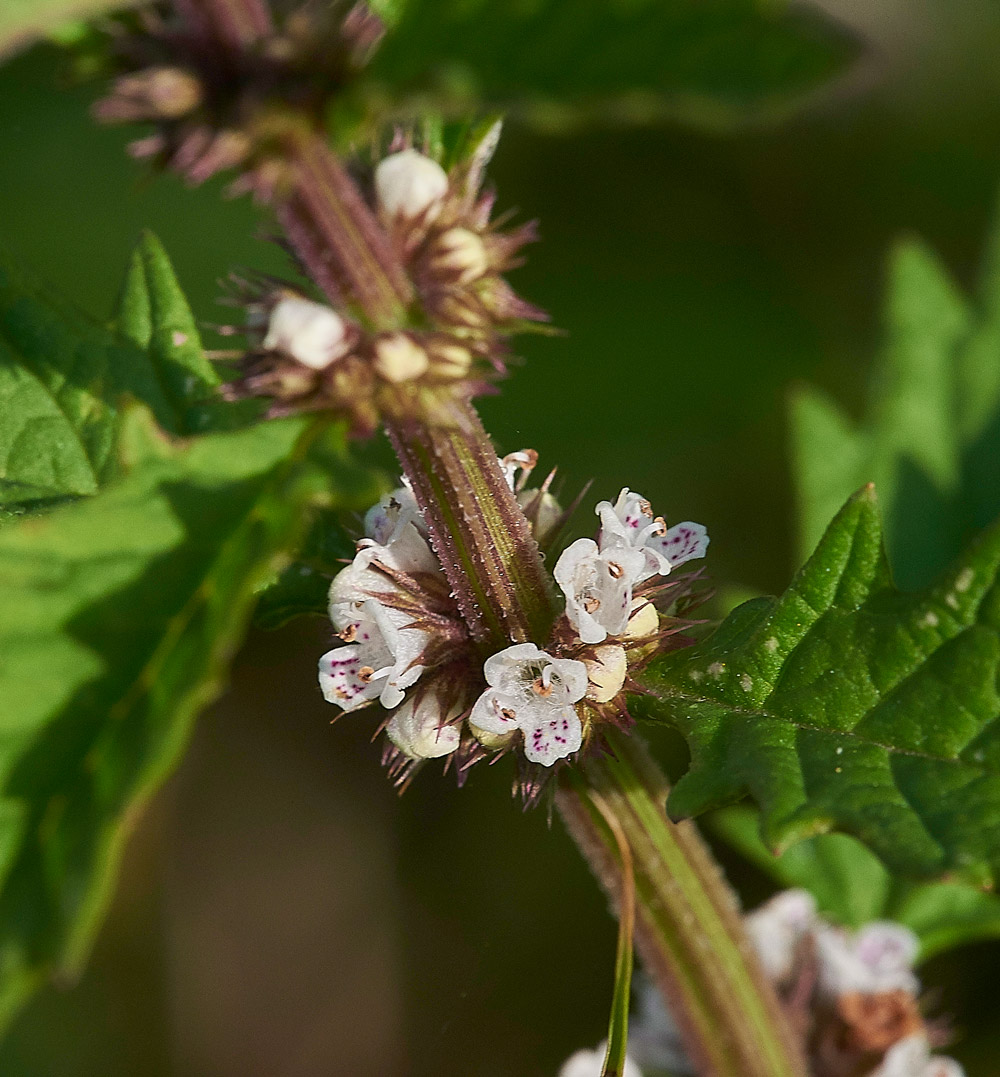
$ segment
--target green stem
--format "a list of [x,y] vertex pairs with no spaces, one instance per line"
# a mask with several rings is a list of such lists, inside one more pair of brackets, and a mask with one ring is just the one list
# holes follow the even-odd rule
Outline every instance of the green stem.
[[692,823],[671,824],[663,809],[669,786],[638,736],[609,735],[611,753],[587,757],[576,772],[570,770],[557,793],[557,804],[568,829],[614,903],[620,888],[618,843],[601,810],[612,812],[630,847],[634,866],[637,908],[636,945],[646,969],[662,991],[680,1027],[689,1054],[701,1077],[803,1077],[807,1072],[801,1050],[744,933],[735,898]]

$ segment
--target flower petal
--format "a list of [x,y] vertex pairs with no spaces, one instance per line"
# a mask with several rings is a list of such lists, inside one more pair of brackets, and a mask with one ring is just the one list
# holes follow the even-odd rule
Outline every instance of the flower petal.
[[511,697],[494,688],[490,688],[480,695],[473,707],[468,720],[470,725],[490,733],[504,735],[520,727],[520,718],[518,712],[519,700]]
[[524,736],[525,757],[530,761],[549,766],[580,748],[582,741],[582,727],[575,708],[571,706],[555,708],[545,705],[532,708],[528,715],[522,716],[521,724]]
[[489,685],[506,690],[519,688],[524,680],[523,667],[527,664],[550,658],[533,643],[523,643],[511,646],[491,656],[484,662],[484,676]]
[[769,978],[778,983],[790,976],[801,941],[818,924],[815,898],[808,892],[800,889],[791,889],[780,893],[745,917],[744,922],[747,933]]
[[366,669],[371,671],[371,667],[366,667],[360,646],[352,644],[336,648],[323,655],[319,661],[319,683],[325,699],[348,711],[364,706],[379,695],[381,685],[370,673],[361,673]]
[[705,526],[688,521],[675,525],[667,530],[666,534],[661,536],[651,536],[647,541],[649,546],[665,556],[673,569],[690,560],[704,557],[710,541]]

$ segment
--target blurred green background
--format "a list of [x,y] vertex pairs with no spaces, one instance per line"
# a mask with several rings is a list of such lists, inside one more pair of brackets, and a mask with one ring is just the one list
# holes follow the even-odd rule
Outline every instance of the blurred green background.
[[[84,981],[66,990],[49,989],[24,1013],[0,1051],[0,1073],[14,1077],[321,1077],[380,1075],[552,1076],[565,1055],[602,1038],[610,992],[615,926],[571,843],[540,811],[525,816],[509,798],[505,765],[477,771],[462,792],[427,770],[401,800],[383,779],[366,714],[336,724],[315,685],[315,659],[327,646],[328,628],[306,621],[276,633],[254,635],[235,665],[232,692],[201,721],[192,751],[136,829],[119,894]],[[903,232],[923,235],[967,287],[974,277],[1000,178],[1000,6],[993,0],[826,0],[824,6],[868,38],[868,56],[851,78],[782,126],[718,136],[676,127],[555,137],[509,128],[491,171],[503,205],[540,219],[543,239],[515,281],[568,335],[521,342],[526,364],[481,410],[502,451],[534,446],[571,493],[592,477],[595,501],[628,483],[669,517],[704,521],[714,538],[709,566],[718,582],[759,592],[783,588],[792,570],[795,518],[785,446],[787,394],[797,380],[820,385],[857,414],[878,342],[885,255]],[[247,201],[223,202],[218,183],[192,193],[171,177],[152,180],[124,156],[124,133],[93,127],[86,110],[97,89],[61,88],[59,57],[40,47],[0,68],[0,242],[95,316],[108,315],[131,244],[143,226],[161,235],[199,318],[224,321],[216,281],[237,266],[282,270],[283,255],[261,239],[268,225]],[[938,1004],[964,1034],[953,1052],[975,1077],[997,1074],[998,946],[983,946],[938,958],[925,972]],[[726,861],[749,903],[766,894],[764,879],[729,856]],[[384,445],[365,452],[388,466]]]

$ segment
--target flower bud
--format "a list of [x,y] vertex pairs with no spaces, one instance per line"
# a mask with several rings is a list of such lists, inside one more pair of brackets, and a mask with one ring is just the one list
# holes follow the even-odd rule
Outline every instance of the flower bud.
[[488,319],[481,305],[473,298],[452,292],[447,292],[435,301],[436,313],[439,321],[451,326],[456,333],[465,330],[479,330],[486,326]]
[[269,350],[280,351],[313,370],[323,370],[349,351],[348,328],[343,319],[331,308],[298,296],[288,295],[279,300],[271,311],[263,346]]
[[525,489],[515,495],[531,526],[533,536],[539,544],[544,546],[553,536],[563,519],[563,510],[556,498],[546,489]]
[[401,383],[415,379],[427,371],[429,364],[428,352],[405,333],[396,332],[384,335],[378,338],[375,347],[375,368],[382,377],[393,383]]
[[461,345],[446,340],[442,342],[434,342],[429,347],[429,358],[433,374],[439,377],[459,379],[467,376],[472,362],[472,356],[470,351]]
[[632,610],[625,633],[626,639],[642,639],[656,634],[659,629],[659,618],[656,610],[652,603],[643,597],[633,600]]
[[430,220],[435,214],[448,189],[448,176],[437,162],[413,149],[408,149],[389,156],[382,160],[376,168],[374,179],[376,195],[380,206],[384,213],[390,217],[401,217],[413,219],[423,216]]
[[483,747],[491,751],[497,751],[507,747],[512,742],[516,735],[516,731],[500,734],[482,729],[469,722],[467,724],[470,731]]
[[[409,757],[419,759],[439,758],[455,751],[459,746],[461,737],[459,726],[449,723],[441,711],[437,697],[433,693],[415,704],[411,698],[404,700],[387,725],[386,732],[393,744]],[[447,717],[454,717],[458,712]]]
[[586,698],[596,703],[606,703],[613,699],[622,690],[626,676],[627,662],[624,648],[616,644],[606,644],[595,648],[593,653],[594,657],[583,661],[587,669],[588,681]]
[[436,239],[429,254],[428,267],[436,277],[445,278],[460,285],[467,284],[483,276],[490,268],[488,255],[482,239],[474,232],[458,226],[445,231]]
[[98,119],[107,122],[133,122],[143,120],[178,119],[195,110],[202,102],[202,89],[200,81],[194,74],[181,68],[163,66],[149,68],[134,74],[122,76],[115,82],[112,94],[94,107]]

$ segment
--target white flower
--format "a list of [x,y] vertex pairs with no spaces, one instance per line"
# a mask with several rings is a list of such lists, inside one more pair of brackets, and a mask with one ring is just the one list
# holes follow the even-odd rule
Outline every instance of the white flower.
[[393,744],[409,757],[417,759],[438,758],[449,754],[459,747],[461,738],[460,727],[451,721],[461,714],[462,707],[454,707],[445,715],[439,696],[432,692],[415,699],[413,695],[407,698],[395,712],[386,727],[386,733]]
[[402,486],[381,498],[366,514],[364,520],[365,535],[377,544],[387,545],[400,535],[406,525],[412,523],[420,532],[425,532],[425,525],[414,495],[408,486]]
[[[607,1048],[606,1041],[593,1050],[583,1049],[574,1053],[561,1067],[558,1077],[601,1077]],[[642,1077],[642,1072],[632,1059],[626,1054],[623,1070],[623,1077]]]
[[964,1070],[957,1062],[947,1057],[930,1055],[929,1045],[925,1035],[918,1033],[897,1042],[886,1053],[880,1065],[868,1077],[964,1077]]
[[848,993],[878,994],[898,990],[914,994],[919,988],[919,982],[912,969],[919,945],[915,935],[900,924],[876,921],[866,925],[854,934],[827,925],[817,930],[815,937],[819,969],[819,988],[825,995],[835,998]]
[[674,568],[685,562],[705,555],[709,541],[705,528],[700,524],[684,522],[668,529],[662,517],[654,517],[649,501],[624,487],[614,505],[607,501],[599,503],[595,510],[601,521],[600,546],[602,551],[620,546],[641,550],[645,556],[646,564],[636,583],[655,575],[666,575]]
[[554,568],[554,578],[566,597],[566,616],[584,644],[602,643],[608,635],[617,636],[625,632],[632,609],[632,587],[642,576],[646,563],[644,552],[621,545],[601,549],[592,539],[582,538],[572,543],[560,556]]
[[471,725],[487,732],[502,735],[518,728],[524,736],[524,749],[527,759],[547,766],[579,749],[582,741],[581,723],[573,705],[584,697],[587,689],[587,670],[582,662],[569,659],[555,659],[530,642],[511,646],[487,659],[484,665],[484,675],[489,687],[474,704],[469,720]]
[[815,899],[805,890],[791,889],[780,893],[744,918],[744,925],[767,977],[778,984],[791,974],[799,945],[804,937],[815,930],[818,924]]
[[384,158],[376,168],[374,178],[376,195],[381,209],[390,217],[403,217],[413,219],[425,215],[429,219],[435,214],[440,202],[448,191],[448,177],[444,170],[437,162],[413,149],[407,149]]
[[[361,602],[337,603],[331,606],[331,616],[347,643],[324,654],[319,661],[319,683],[325,699],[347,711],[359,708],[377,699],[388,709],[397,706],[404,698],[403,690],[416,682],[423,670],[418,661],[428,634],[420,630],[402,628],[397,624],[398,612],[391,610],[372,598]],[[410,615],[402,614],[406,621],[411,621]]]
[[328,307],[299,296],[288,295],[280,299],[271,311],[263,345],[265,349],[280,351],[304,365],[316,370],[324,369],[349,351],[350,343],[347,325],[337,313]]
[[319,681],[325,698],[346,710],[354,710],[378,698],[385,708],[397,707],[403,698],[403,690],[416,682],[424,670],[419,661],[430,639],[430,632],[415,625],[413,613],[393,605],[394,599],[406,606],[403,588],[377,566],[408,575],[441,571],[423,533],[415,526],[420,515],[405,488],[383,499],[366,516],[366,529],[372,537],[361,540],[355,560],[335,577],[330,590],[329,616],[346,644],[323,655],[319,663]]

